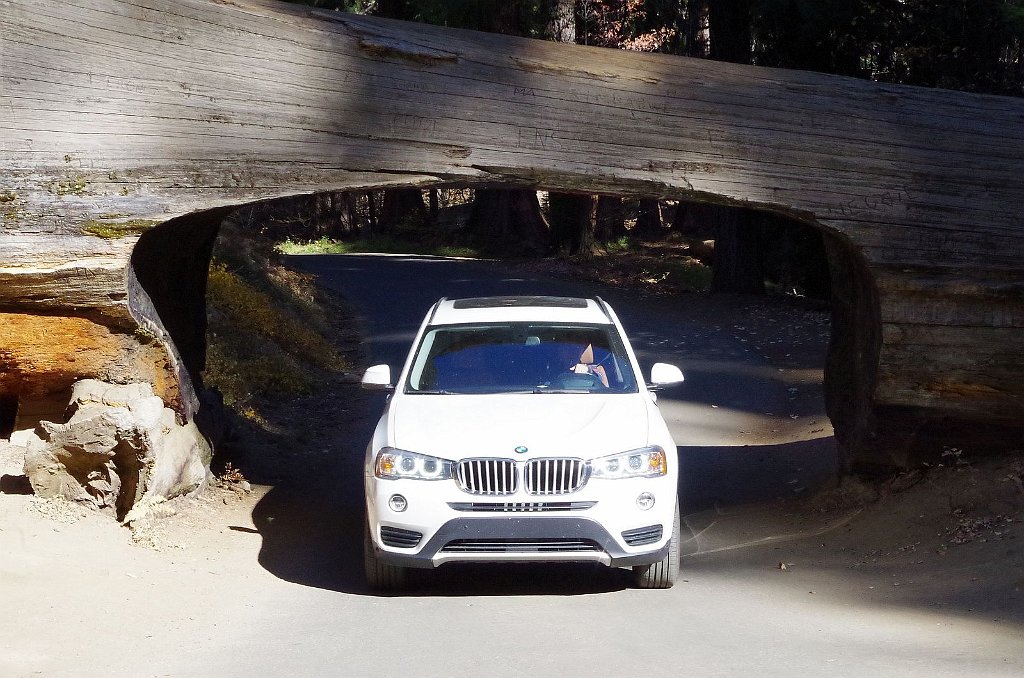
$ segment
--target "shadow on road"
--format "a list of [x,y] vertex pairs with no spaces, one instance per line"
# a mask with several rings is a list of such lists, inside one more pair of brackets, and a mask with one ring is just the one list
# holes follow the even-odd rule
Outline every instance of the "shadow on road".
[[678,448],[680,464],[680,493],[684,514],[721,506],[730,506],[804,496],[826,485],[833,480],[838,472],[834,437],[767,445],[731,446],[691,446]]

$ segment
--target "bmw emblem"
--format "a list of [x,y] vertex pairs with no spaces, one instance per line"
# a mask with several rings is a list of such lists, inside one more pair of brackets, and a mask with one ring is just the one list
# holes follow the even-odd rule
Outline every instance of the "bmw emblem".
[[528,452],[528,448],[525,446],[520,445],[515,448],[514,451],[519,454],[524,454]]

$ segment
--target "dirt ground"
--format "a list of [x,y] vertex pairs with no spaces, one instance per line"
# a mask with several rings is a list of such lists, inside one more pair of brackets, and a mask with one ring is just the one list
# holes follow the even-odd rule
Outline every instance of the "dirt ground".
[[[753,575],[808,595],[955,611],[985,619],[1024,625],[1024,452],[995,458],[947,447],[942,464],[885,478],[843,480],[841,486],[808,498],[715,508],[686,516],[683,573],[719,568],[725,563],[736,576]],[[26,600],[34,586],[51,587],[56,580],[75,587],[83,563],[102,558],[105,567],[135,576],[142,569],[187,561],[194,572],[232,573],[236,577],[254,577],[260,537],[252,519],[253,507],[277,482],[316,477],[320,470],[335,462],[338,432],[365,427],[367,412],[351,374],[327,384],[325,393],[282,403],[275,417],[259,425],[241,422],[234,437],[235,454],[223,456],[216,469],[219,477],[201,496],[176,499],[153,507],[150,518],[128,528],[76,505],[33,498],[18,472],[16,460],[0,460],[0,586],[5,600]],[[743,330],[760,339],[765,351],[791,351],[795,324],[766,317]],[[345,352],[362,365],[356,324],[339,327]],[[292,435],[287,426],[302,421],[302,435]],[[821,328],[800,329],[809,338]],[[85,560],[68,562],[69,553]],[[216,595],[216,582],[209,584],[211,595]]]

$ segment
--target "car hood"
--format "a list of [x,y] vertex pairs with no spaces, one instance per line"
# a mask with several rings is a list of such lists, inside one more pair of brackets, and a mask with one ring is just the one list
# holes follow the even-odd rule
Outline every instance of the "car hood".
[[[456,460],[472,456],[524,457],[565,455],[589,458],[644,446],[649,442],[650,401],[641,394],[491,394],[487,395],[416,395],[397,398],[391,403],[390,418],[392,444],[396,447]],[[524,454],[515,452],[520,447],[528,448]]]

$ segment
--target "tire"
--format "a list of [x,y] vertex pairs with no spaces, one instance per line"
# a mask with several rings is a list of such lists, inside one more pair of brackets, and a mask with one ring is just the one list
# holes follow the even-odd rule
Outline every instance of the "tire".
[[367,523],[364,527],[364,565],[366,581],[371,589],[382,591],[392,591],[399,590],[405,587],[407,582],[407,569],[402,567],[389,564],[382,561],[379,557],[370,535],[369,527]]
[[674,512],[672,531],[668,547],[668,553],[662,560],[652,564],[634,567],[635,587],[643,589],[667,589],[672,587],[679,573],[680,561],[680,508],[677,500]]

